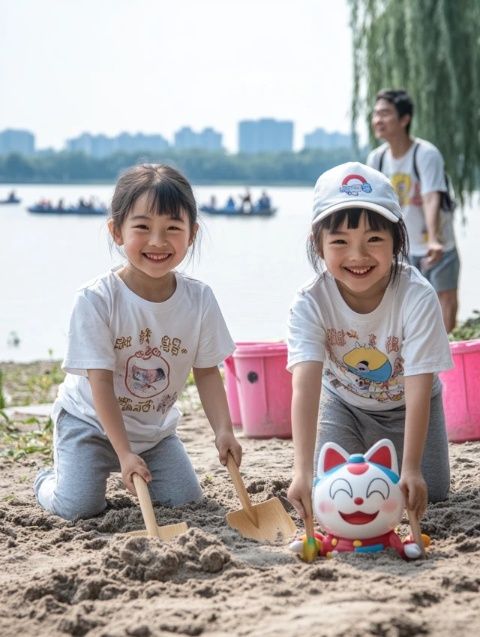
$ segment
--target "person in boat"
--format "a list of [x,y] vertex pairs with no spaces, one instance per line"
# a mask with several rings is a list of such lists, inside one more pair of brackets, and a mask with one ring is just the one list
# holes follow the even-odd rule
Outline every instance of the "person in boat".
[[252,212],[252,199],[251,194],[249,189],[247,188],[245,192],[245,194],[241,195],[241,204],[240,208],[241,212],[248,214]]
[[269,210],[271,207],[271,200],[266,191],[264,190],[261,195],[256,205],[257,209],[261,211]]
[[12,190],[9,194],[7,200],[9,202],[13,202],[17,201],[17,199],[15,191],[16,190]]
[[235,212],[236,210],[236,206],[234,198],[231,196],[229,196],[225,205],[225,210],[227,210],[229,212]]
[[42,198],[36,205],[38,206],[45,210],[49,210],[52,209],[52,201],[46,198]]

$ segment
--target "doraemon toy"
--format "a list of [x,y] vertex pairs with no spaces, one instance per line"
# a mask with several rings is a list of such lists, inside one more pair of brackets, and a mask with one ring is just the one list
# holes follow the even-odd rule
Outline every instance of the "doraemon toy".
[[[418,559],[422,554],[422,550],[417,544],[409,540],[402,541],[394,530],[400,521],[404,508],[404,498],[399,486],[398,463],[394,445],[389,439],[383,439],[376,443],[364,454],[349,455],[341,446],[331,442],[324,444],[320,452],[317,477],[314,482],[312,502],[314,514],[320,526],[327,534],[315,534],[320,555],[330,557],[340,552],[372,553],[392,547],[404,559]],[[303,541],[297,540],[289,547],[296,552],[301,552]],[[423,536],[424,541],[428,541],[428,536]]]

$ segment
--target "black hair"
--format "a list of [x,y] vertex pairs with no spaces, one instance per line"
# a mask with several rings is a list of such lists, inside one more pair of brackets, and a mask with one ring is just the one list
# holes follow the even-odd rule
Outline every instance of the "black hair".
[[159,164],[140,164],[127,169],[120,177],[116,185],[111,204],[110,216],[115,230],[120,230],[128,214],[136,202],[143,194],[147,193],[149,210],[152,214],[167,215],[174,219],[180,219],[183,212],[187,214],[192,235],[197,219],[197,206],[190,183],[179,171],[167,165]]
[[393,241],[393,259],[389,282],[395,280],[399,274],[402,263],[407,260],[408,250],[408,237],[405,225],[401,218],[397,223],[392,222],[380,214],[371,210],[357,207],[344,208],[331,214],[314,224],[312,231],[307,241],[307,251],[308,257],[313,266],[314,270],[318,273],[322,272],[322,250],[321,243],[323,231],[334,232],[347,220],[347,228],[355,230],[359,226],[361,215],[365,213],[368,226],[373,231],[387,230],[391,234]]
[[407,134],[409,133],[414,111],[414,105],[412,100],[408,93],[403,89],[383,89],[376,94],[375,102],[381,99],[383,99],[393,105],[400,119],[405,115],[410,115],[410,120],[406,127]]

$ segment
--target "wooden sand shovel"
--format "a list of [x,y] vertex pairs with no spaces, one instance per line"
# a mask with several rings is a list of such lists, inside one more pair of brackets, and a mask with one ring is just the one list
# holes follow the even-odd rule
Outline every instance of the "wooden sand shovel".
[[137,536],[158,537],[165,541],[169,540],[185,531],[189,528],[185,522],[160,526],[158,526],[156,520],[147,485],[142,477],[134,473],[132,477],[139,501],[142,514],[147,531],[133,531],[126,534],[130,536]]
[[277,497],[273,497],[264,502],[257,504],[252,504],[233,456],[228,452],[227,461],[227,467],[243,508],[237,511],[229,512],[226,516],[226,520],[229,526],[237,531],[244,537],[272,542],[278,540],[285,541],[291,538],[297,530],[294,522],[288,514]]
[[419,522],[415,512],[411,509],[407,509],[407,513],[408,515],[411,532],[412,537],[415,543],[420,547],[422,559],[427,559],[427,557],[425,549],[425,545],[423,539]]

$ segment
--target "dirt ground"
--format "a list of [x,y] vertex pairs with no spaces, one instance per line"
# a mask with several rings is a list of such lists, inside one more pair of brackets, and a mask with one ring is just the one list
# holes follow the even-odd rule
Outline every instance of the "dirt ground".
[[[186,521],[190,530],[169,542],[127,537],[121,533],[142,528],[142,515],[133,497],[125,492],[117,475],[109,483],[109,508],[98,518],[69,523],[45,512],[36,505],[32,491],[33,476],[44,461],[37,454],[16,462],[0,459],[0,635],[28,637],[67,635],[97,637],[154,637],[180,635],[280,637],[365,636],[405,637],[423,635],[456,637],[480,634],[480,442],[451,445],[452,489],[450,500],[429,507],[421,529],[433,538],[426,561],[405,563],[393,552],[365,555],[344,554],[331,560],[320,558],[311,565],[303,563],[283,545],[268,545],[244,539],[226,525],[225,514],[240,507],[227,471],[218,462],[208,422],[198,414],[186,417],[179,432],[189,451],[204,488],[205,498],[200,504],[174,509],[155,507],[158,524]],[[292,441],[246,439],[239,434],[245,452],[242,470],[249,493],[256,503],[277,495],[293,514],[285,498],[291,472]]]

